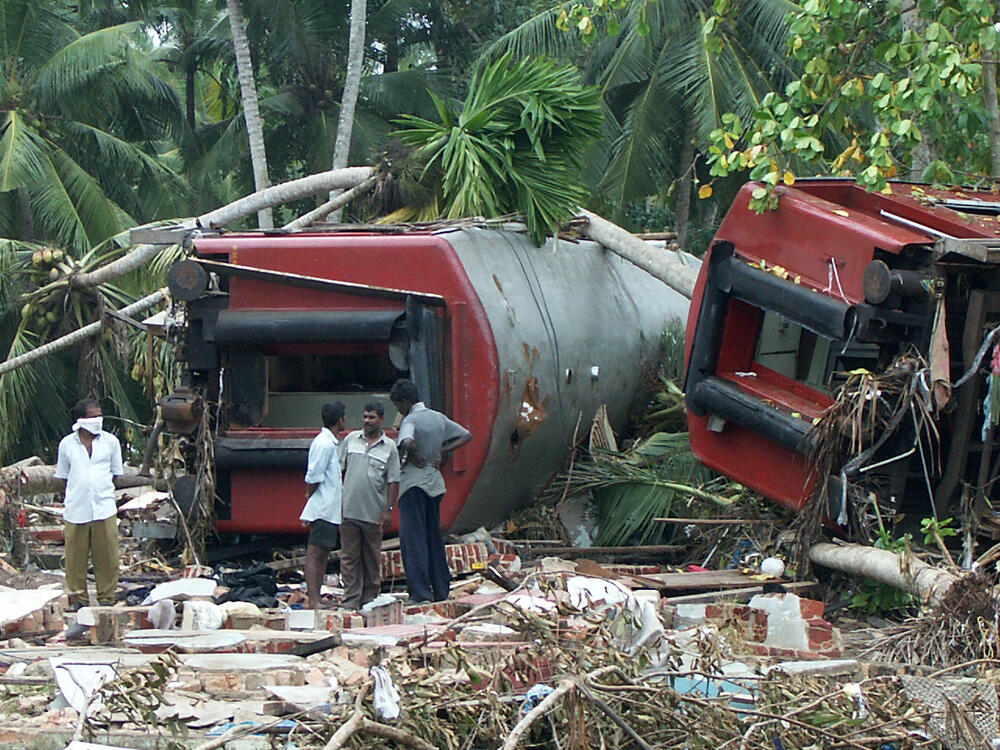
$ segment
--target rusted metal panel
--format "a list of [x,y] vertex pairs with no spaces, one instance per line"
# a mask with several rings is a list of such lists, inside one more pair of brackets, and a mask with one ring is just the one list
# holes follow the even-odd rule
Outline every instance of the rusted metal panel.
[[586,423],[601,404],[607,404],[613,426],[623,428],[631,406],[642,389],[643,365],[656,359],[663,331],[670,321],[683,321],[689,301],[659,281],[593,242],[551,242],[536,248],[525,235],[465,229],[444,236],[455,249],[487,315],[497,349],[498,379],[493,385],[499,402],[491,432],[489,453],[454,529],[465,530],[496,521],[533,498],[541,486],[563,465],[580,414]]

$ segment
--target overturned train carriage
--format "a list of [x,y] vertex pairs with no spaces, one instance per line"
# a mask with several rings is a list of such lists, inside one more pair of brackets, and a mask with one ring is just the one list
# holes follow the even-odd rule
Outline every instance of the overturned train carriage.
[[363,232],[317,232],[286,234],[227,234],[194,238],[192,256],[172,269],[169,280],[174,298],[185,300],[187,325],[181,350],[191,388],[218,405],[215,449],[218,529],[231,532],[298,532],[308,445],[319,428],[321,404],[339,399],[347,405],[347,429],[359,429],[365,402],[381,400],[390,426],[397,415],[386,395],[396,377],[411,377],[427,403],[468,427],[475,437],[442,468],[449,489],[441,508],[442,526],[459,532],[497,521],[529,500],[562,464],[579,419],[582,435],[597,407],[606,403],[613,423],[621,426],[642,387],[643,364],[656,358],[665,326],[686,315],[688,300],[594,243],[561,241],[536,248],[522,232],[455,227],[449,231]]
[[[813,424],[828,406],[845,374],[860,367],[879,374],[903,354],[917,351],[931,367],[922,376],[926,398],[935,382],[957,381],[974,363],[985,335],[1000,324],[1000,195],[896,183],[887,194],[868,193],[849,181],[812,179],[781,190],[778,209],[757,214],[749,205],[755,184],[744,186],[720,227],[702,267],[689,314],[687,334],[687,398],[692,450],[702,462],[790,508],[800,508],[820,478],[808,460]],[[984,427],[983,403],[989,379],[979,376],[960,386],[937,416],[938,445],[917,441],[912,419],[904,419],[865,454],[847,462],[843,478],[917,518],[943,512],[969,487],[983,510],[1000,471],[993,430]]]

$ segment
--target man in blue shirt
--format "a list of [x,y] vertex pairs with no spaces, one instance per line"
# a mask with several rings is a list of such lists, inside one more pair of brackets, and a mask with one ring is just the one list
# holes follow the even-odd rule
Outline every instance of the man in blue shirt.
[[340,401],[322,406],[321,414],[324,427],[310,445],[307,471],[305,477],[307,502],[299,518],[310,530],[308,539],[304,573],[306,581],[309,609],[317,609],[320,601],[320,594],[330,551],[337,545],[338,527],[342,520],[342,481],[341,464],[338,453],[339,443],[337,436],[344,428],[345,405]]

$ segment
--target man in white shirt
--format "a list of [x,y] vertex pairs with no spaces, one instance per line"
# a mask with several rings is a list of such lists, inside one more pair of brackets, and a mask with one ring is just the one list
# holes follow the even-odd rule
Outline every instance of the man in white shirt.
[[310,530],[308,539],[304,574],[306,580],[309,609],[317,609],[330,551],[337,545],[338,527],[342,520],[342,482],[341,465],[338,452],[339,442],[336,435],[344,429],[345,405],[340,401],[322,406],[321,414],[324,427],[310,445],[307,471],[305,477],[307,502],[299,518]]
[[98,401],[84,398],[73,407],[70,414],[74,419],[73,432],[60,441],[55,477],[64,480],[64,533],[66,585],[71,609],[77,609],[88,604],[87,579],[88,559],[92,559],[99,605],[114,605],[119,574],[119,550],[114,478],[124,474],[120,443],[113,434],[103,431],[102,410]]

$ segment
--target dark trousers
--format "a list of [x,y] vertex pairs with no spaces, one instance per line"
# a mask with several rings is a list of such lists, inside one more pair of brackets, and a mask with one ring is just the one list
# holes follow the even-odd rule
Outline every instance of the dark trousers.
[[449,595],[450,574],[447,563],[444,544],[440,528],[440,505],[443,495],[431,498],[421,489],[413,487],[407,490],[398,500],[400,520],[399,538],[408,591],[411,599],[439,601],[447,599]]
[[340,526],[340,569],[344,595],[341,605],[347,609],[356,610],[376,598],[380,592],[381,579],[380,574],[382,530],[381,524],[344,518]]

